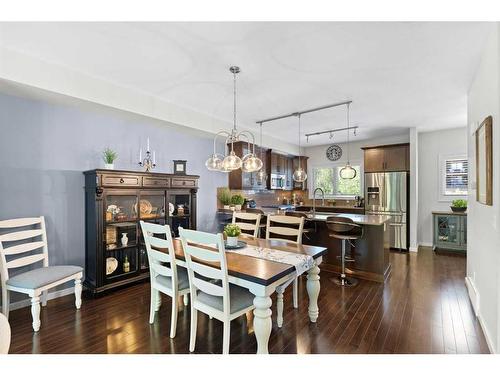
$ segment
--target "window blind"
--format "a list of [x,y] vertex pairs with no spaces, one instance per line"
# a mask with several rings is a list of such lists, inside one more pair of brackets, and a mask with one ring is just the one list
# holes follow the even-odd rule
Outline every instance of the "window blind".
[[468,163],[467,159],[463,158],[449,159],[445,160],[445,188],[444,195],[467,195],[468,177]]

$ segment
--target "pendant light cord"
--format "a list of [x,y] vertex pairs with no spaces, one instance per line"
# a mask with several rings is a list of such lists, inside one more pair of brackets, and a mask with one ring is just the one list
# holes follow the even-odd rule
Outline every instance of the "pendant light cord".
[[347,106],[347,160],[348,165],[350,165],[350,148],[349,137],[350,127],[349,129],[350,123],[350,103],[348,103]]
[[299,167],[297,168],[301,169],[301,116],[302,115],[298,114],[298,132],[299,140],[298,138],[299,144]]

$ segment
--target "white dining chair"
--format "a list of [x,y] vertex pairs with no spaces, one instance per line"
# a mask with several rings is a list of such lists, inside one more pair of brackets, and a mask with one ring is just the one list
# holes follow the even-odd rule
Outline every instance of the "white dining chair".
[[247,289],[229,283],[223,236],[219,234],[213,234],[179,228],[179,232],[188,268],[188,272],[191,291],[191,321],[190,344],[189,349],[192,353],[195,349],[197,326],[197,312],[200,311],[223,322],[223,354],[229,354],[230,332],[230,322],[240,316],[254,309],[253,301],[254,295]]
[[[35,332],[40,330],[40,295],[43,307],[47,304],[47,290],[70,281],[74,281],[75,306],[79,310],[81,306],[81,300],[83,268],[78,266],[49,266],[48,248],[44,216],[31,218],[23,218],[0,221],[0,268],[2,292],[2,312],[8,318],[9,314],[10,292],[17,292],[27,294],[31,297],[32,328]],[[11,277],[10,270],[34,264],[42,261],[44,266],[21,273],[16,274]]]
[[[151,294],[150,305],[150,314],[149,323],[154,324],[155,313],[159,310],[161,303],[161,292],[171,297],[172,305],[170,337],[174,339],[176,332],[178,309],[177,303],[180,296],[184,296],[184,305],[188,304],[188,296],[190,291],[189,282],[187,271],[184,267],[177,266],[171,231],[169,225],[161,225],[140,221],[141,229],[143,235],[146,248],[149,265]],[[164,236],[164,239],[155,236]],[[162,249],[163,251],[155,250]]]
[[[305,218],[301,217],[280,215],[268,215],[267,218],[266,235],[266,239],[278,239],[287,242],[297,244],[302,244],[302,240]],[[278,327],[282,327],[283,321],[283,294],[290,281],[276,288],[277,296],[277,321]],[[293,304],[294,308],[298,308],[298,279],[296,276],[293,280]]]
[[11,338],[11,332],[10,325],[6,316],[1,313],[0,314],[0,354],[8,354]]
[[255,238],[259,236],[260,223],[261,219],[261,215],[254,213],[249,213],[233,212],[232,223],[238,225],[242,231],[243,235],[249,236]]

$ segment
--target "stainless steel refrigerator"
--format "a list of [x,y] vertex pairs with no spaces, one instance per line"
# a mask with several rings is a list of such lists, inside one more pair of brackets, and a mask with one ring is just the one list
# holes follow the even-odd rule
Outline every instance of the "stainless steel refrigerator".
[[365,213],[377,215],[390,215],[392,218],[389,223],[390,241],[391,248],[406,250],[408,249],[408,194],[408,172],[386,172],[384,173],[365,173]]

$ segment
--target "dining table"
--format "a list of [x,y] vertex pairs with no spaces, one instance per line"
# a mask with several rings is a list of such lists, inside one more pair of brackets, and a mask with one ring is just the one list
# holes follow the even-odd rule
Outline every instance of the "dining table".
[[[257,354],[268,354],[268,344],[272,329],[272,300],[270,296],[283,285],[287,284],[297,276],[296,266],[289,264],[267,259],[241,254],[236,251],[227,251],[226,256],[229,282],[249,290],[254,296],[254,331],[257,343]],[[241,237],[249,245],[269,249],[310,256],[313,260],[312,265],[307,271],[307,277],[306,288],[309,300],[308,313],[310,321],[315,323],[319,317],[318,299],[320,288],[320,265],[323,256],[327,251],[326,247],[297,244],[279,240],[270,240],[255,238]],[[187,267],[181,241],[176,237],[173,241],[177,266]]]

